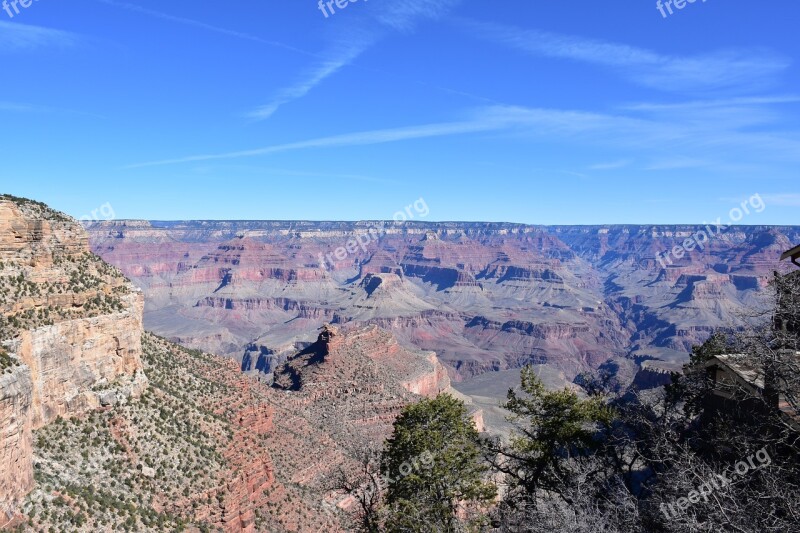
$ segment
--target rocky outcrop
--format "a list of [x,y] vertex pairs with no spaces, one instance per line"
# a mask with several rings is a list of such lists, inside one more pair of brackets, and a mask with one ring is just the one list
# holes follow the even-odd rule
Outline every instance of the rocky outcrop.
[[[310,400],[317,401],[332,395],[365,395],[370,391],[383,393],[398,385],[411,394],[433,397],[450,388],[450,381],[447,372],[434,353],[414,351],[404,347],[390,334],[373,325],[361,328],[348,328],[344,334],[339,328],[325,324],[317,341],[275,370],[274,387],[294,391],[302,391]],[[376,374],[364,371],[372,368]]]
[[[30,419],[33,386],[29,370],[23,366],[17,366],[12,371],[0,374],[0,509],[7,510],[15,508],[22,496],[28,493],[33,487],[32,446],[32,426]],[[7,518],[4,513],[0,513],[0,525],[6,522]]]
[[141,394],[148,382],[141,369],[143,294],[116,270],[90,253],[87,233],[76,221],[41,204],[13,197],[0,196],[0,350],[7,351],[11,367],[0,375],[0,419],[3,433],[0,437],[0,501],[5,507],[17,502],[32,488],[31,432],[61,417],[70,417],[104,405],[115,404]]
[[[269,437],[286,457],[285,461],[296,466],[283,472],[279,465],[277,475],[279,479],[291,472],[291,482],[329,493],[326,502],[335,508],[346,509],[350,503],[345,494],[331,494],[330,481],[340,472],[355,473],[359,467],[358,460],[365,449],[379,449],[386,438],[391,435],[392,425],[403,408],[425,396],[433,397],[443,392],[455,394],[446,371],[433,353],[405,348],[391,333],[372,325],[364,326],[354,324],[341,327],[326,325],[321,329],[317,341],[292,357],[276,369],[273,390],[276,399],[274,420],[276,430]],[[483,428],[482,412],[471,406],[470,413],[478,428]],[[288,440],[278,443],[283,435]]]
[[427,358],[430,370],[419,372],[413,377],[402,381],[402,384],[408,391],[421,396],[433,397],[446,390],[450,387],[450,381],[447,371],[439,361],[435,353],[431,352]]
[[678,365],[666,363],[659,361],[648,360],[641,363],[635,376],[632,384],[633,388],[642,390],[660,387],[668,384],[672,382],[672,374],[682,372],[682,368]]
[[46,267],[51,265],[55,254],[77,254],[88,250],[88,236],[74,220],[37,202],[0,195],[0,261],[20,262],[24,261]]
[[[144,379],[141,373],[142,295],[138,292],[133,292],[123,298],[125,310],[117,313],[87,318],[70,320],[22,332],[19,339],[8,343],[21,362],[28,367],[32,381],[36,385],[32,391],[31,413],[33,428],[37,429],[59,417],[68,417],[100,406],[100,396],[95,389],[112,385],[123,389],[138,379],[138,384],[143,387]],[[142,391],[135,386],[129,394],[137,395]]]

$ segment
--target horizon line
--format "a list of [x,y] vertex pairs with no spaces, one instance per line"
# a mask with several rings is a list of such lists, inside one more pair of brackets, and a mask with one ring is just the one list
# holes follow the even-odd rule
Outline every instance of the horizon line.
[[[197,223],[297,223],[320,224],[359,224],[376,223],[392,225],[421,224],[435,225],[440,224],[481,224],[506,225],[532,227],[614,227],[637,226],[705,226],[716,225],[713,221],[709,222],[675,223],[577,223],[573,224],[555,223],[533,223],[502,221],[471,220],[417,220],[397,221],[389,219],[329,220],[295,219],[157,219],[135,218],[119,218],[104,220],[81,220],[75,217],[83,226],[101,225],[111,223],[139,222],[176,224]],[[725,228],[740,227],[800,228],[800,224],[737,224],[724,224]]]

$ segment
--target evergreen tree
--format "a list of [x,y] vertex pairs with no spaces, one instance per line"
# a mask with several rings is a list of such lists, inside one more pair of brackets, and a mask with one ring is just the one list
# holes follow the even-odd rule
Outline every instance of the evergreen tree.
[[482,460],[479,435],[462,402],[447,394],[443,394],[434,399],[427,399],[406,408],[395,422],[393,435],[387,443],[382,459],[381,469],[386,485],[386,500],[388,507],[387,531],[440,532],[462,531],[464,527],[478,527],[474,520],[483,505],[494,500],[497,488],[484,480],[489,467]]
[[590,458],[601,443],[597,437],[599,430],[612,422],[613,412],[600,397],[583,399],[574,391],[567,389],[549,392],[530,365],[521,371],[521,394],[512,389],[508,393],[508,402],[503,406],[514,414],[509,419],[517,424],[517,432],[512,437],[509,446],[497,441],[487,443],[493,465],[506,475],[511,489],[511,498],[516,498],[523,502],[534,502],[542,490],[565,496],[564,489],[572,484],[577,463],[582,459]]

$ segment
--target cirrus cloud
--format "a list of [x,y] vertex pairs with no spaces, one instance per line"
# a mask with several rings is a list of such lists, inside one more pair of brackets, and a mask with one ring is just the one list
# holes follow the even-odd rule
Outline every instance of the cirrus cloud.
[[80,40],[79,36],[70,32],[43,27],[10,22],[0,21],[0,51],[15,52],[55,47],[69,47],[78,44]]

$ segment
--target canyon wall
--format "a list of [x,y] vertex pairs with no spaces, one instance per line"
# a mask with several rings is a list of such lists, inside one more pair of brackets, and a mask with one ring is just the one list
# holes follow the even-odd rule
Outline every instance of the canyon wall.
[[33,393],[33,385],[29,370],[22,366],[17,367],[0,375],[0,510],[9,512],[0,513],[0,526],[13,516],[13,512],[22,497],[33,487],[32,444],[32,425],[30,421],[30,412]]
[[138,395],[146,384],[146,379],[140,369],[143,297],[139,291],[122,297],[124,311],[80,319],[74,319],[22,332],[19,339],[8,344],[10,349],[29,370],[34,386],[30,412],[33,428],[37,429],[59,417],[68,417],[100,406],[101,401],[106,402],[109,395],[101,395],[96,390],[113,384],[121,396]]
[[[458,394],[450,387],[450,381],[444,368],[432,353],[406,348],[390,333],[372,325],[349,324],[340,328],[326,324],[322,327],[317,340],[276,368],[271,398],[274,402],[276,431],[267,436],[273,450],[280,450],[291,468],[277,468],[277,477],[289,480],[317,493],[327,494],[325,501],[333,508],[345,509],[352,504],[352,496],[333,488],[331,482],[341,473],[354,474],[360,471],[365,450],[380,450],[385,440],[392,435],[393,424],[403,408],[419,400],[421,396],[434,397],[441,393]],[[469,413],[478,428],[483,430],[483,414],[477,407],[468,405]]]
[[4,508],[12,509],[33,486],[31,432],[61,417],[70,417],[100,406],[124,401],[140,394],[148,382],[142,371],[141,353],[143,294],[117,270],[104,263],[89,251],[87,233],[77,222],[38,203],[0,195],[0,350],[3,362],[0,375],[0,501]]
[[[664,254],[704,228],[697,226],[531,226],[505,223],[345,222],[204,221],[182,222],[111,221],[90,226],[91,248],[129,275],[146,293],[145,326],[170,339],[235,358],[246,371],[270,373],[288,357],[312,343],[322,323],[374,325],[392,331],[402,344],[436,352],[456,382],[487,372],[516,368],[529,363],[550,366],[571,378],[612,361],[651,360],[650,367],[676,371],[687,358],[692,345],[703,342],[714,328],[736,329],[748,311],[768,305],[768,284],[782,252],[800,242],[800,227],[733,226],[678,258]],[[362,247],[354,240],[372,230],[376,236]]]

